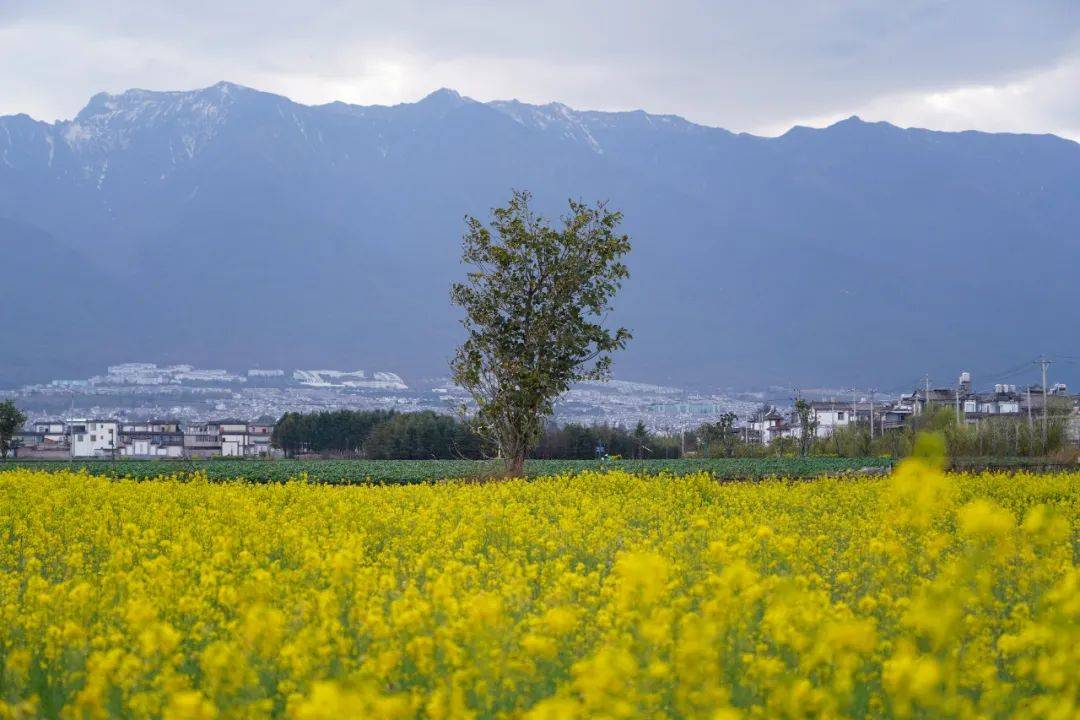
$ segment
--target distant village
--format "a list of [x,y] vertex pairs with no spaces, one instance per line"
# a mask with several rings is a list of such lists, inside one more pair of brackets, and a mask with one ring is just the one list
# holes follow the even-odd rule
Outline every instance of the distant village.
[[[809,416],[813,437],[826,439],[839,429],[855,425],[867,426],[872,437],[903,428],[915,417],[945,408],[955,412],[957,422],[976,425],[988,419],[1011,417],[1035,422],[1042,419],[1048,406],[1048,399],[1059,398],[1058,406],[1067,408],[1068,415],[1068,437],[1073,442],[1080,442],[1080,396],[1070,395],[1066,384],[1056,383],[1044,389],[1041,384],[1021,388],[1014,384],[996,384],[992,392],[977,392],[973,389],[971,373],[961,372],[955,387],[946,388],[923,386],[892,400],[880,402],[854,391],[849,399],[811,400]],[[802,430],[799,415],[793,410],[784,411],[774,406],[762,407],[747,419],[741,430],[745,441],[768,445],[780,439],[800,437]]]
[[[121,421],[163,417],[184,426],[226,418],[238,418],[271,423],[287,412],[311,413],[334,410],[455,413],[471,401],[467,393],[444,377],[417,378],[407,383],[393,372],[257,368],[245,370],[206,369],[187,364],[158,365],[144,361],[109,366],[104,373],[81,379],[60,379],[0,391],[0,400],[10,399],[32,418],[58,419],[105,418]],[[729,411],[747,418],[761,403],[764,395],[753,393],[731,394],[693,392],[678,388],[615,379],[607,382],[586,382],[575,386],[556,402],[556,422],[564,424],[633,426],[642,420],[651,432],[669,435],[691,430]]]
[[261,423],[235,419],[184,423],[174,420],[151,420],[130,422],[99,418],[95,419],[39,420],[13,436],[14,458],[42,459],[94,458],[103,459],[136,458],[140,459],[209,457],[264,458],[276,454],[270,445],[273,423]]
[[[154,419],[133,421],[108,418],[64,419],[35,419],[13,437],[14,457],[25,459],[101,459],[210,458],[269,458],[282,454],[271,443],[273,421],[230,418],[215,420]],[[949,409],[961,423],[976,424],[992,418],[1017,418],[1035,422],[1042,419],[1050,401],[1056,398],[1055,413],[1065,408],[1069,441],[1080,442],[1080,396],[1070,394],[1066,385],[1058,383],[1044,389],[1040,384],[1026,387],[998,383],[991,392],[978,392],[973,389],[971,374],[963,372],[953,388],[923,386],[888,401],[853,392],[850,398],[808,400],[811,437],[825,438],[842,429],[857,425],[868,428],[872,437],[902,429],[924,413]],[[794,409],[767,404],[741,415],[733,430],[745,442],[769,445],[785,438],[798,439],[802,433],[800,417]]]

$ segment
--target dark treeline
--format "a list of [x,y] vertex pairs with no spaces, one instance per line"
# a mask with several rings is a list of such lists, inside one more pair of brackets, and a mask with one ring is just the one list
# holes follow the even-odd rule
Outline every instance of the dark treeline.
[[[478,459],[494,456],[494,451],[467,424],[453,417],[429,411],[411,413],[340,410],[307,414],[287,413],[276,423],[272,437],[272,444],[290,456],[305,454],[352,456],[376,459]],[[531,453],[532,457],[547,459],[585,459],[615,455],[627,458],[680,458],[680,438],[649,434],[641,423],[631,430],[618,426],[549,425],[538,447]]]
[[679,438],[648,433],[643,424],[639,423],[632,431],[620,426],[601,425],[593,426],[570,424],[561,427],[550,425],[531,456],[542,459],[590,459],[606,455],[638,459],[660,458],[672,459],[681,457]]
[[368,437],[376,426],[389,420],[394,414],[388,411],[359,411],[339,410],[307,414],[287,413],[276,423],[271,439],[273,445],[285,451],[288,456],[302,452],[354,454],[361,452]]
[[396,414],[376,426],[370,434],[364,446],[367,456],[373,459],[452,459],[456,458],[477,459],[485,456],[483,440],[466,425],[452,417],[429,411]]
[[451,417],[428,411],[413,413],[397,413],[390,411],[361,411],[340,410],[304,414],[286,412],[274,427],[271,443],[291,457],[301,454],[344,455],[380,459],[477,459],[484,456],[480,439],[464,424]]

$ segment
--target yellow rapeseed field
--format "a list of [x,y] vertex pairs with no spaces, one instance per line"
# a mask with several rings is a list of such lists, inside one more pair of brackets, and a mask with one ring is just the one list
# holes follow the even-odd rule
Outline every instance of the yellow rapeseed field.
[[404,487],[215,484],[166,478],[146,483],[17,470],[0,474],[0,717],[295,718],[743,718],[845,717],[1080,718],[1080,571],[1077,567],[1080,475],[949,476],[911,460],[887,478],[720,484],[703,475],[645,478],[617,472],[484,484],[452,483]]

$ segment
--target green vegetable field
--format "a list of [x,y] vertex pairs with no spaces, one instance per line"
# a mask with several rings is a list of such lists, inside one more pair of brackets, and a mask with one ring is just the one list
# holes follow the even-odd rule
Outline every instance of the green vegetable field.
[[[243,480],[255,482],[282,482],[295,477],[330,484],[379,483],[410,483],[459,478],[482,478],[498,474],[502,465],[496,461],[456,460],[360,460],[356,459],[270,460],[170,460],[8,461],[0,467],[22,466],[40,469],[86,470],[90,474],[121,478],[145,479],[167,474],[189,475],[198,471],[213,480]],[[891,466],[890,458],[843,458],[825,457],[791,458],[757,458],[657,460],[530,460],[526,462],[526,474],[531,477],[573,473],[596,469],[615,469],[644,474],[707,472],[721,479],[749,479],[774,476],[793,477],[811,477],[857,471],[864,468],[882,468]]]

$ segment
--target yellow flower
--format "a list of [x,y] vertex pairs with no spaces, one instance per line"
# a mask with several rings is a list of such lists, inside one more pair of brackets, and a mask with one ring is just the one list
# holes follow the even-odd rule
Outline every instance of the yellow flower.
[[174,694],[170,700],[163,714],[163,720],[212,720],[217,717],[217,708],[197,691],[187,691]]
[[1070,527],[1068,519],[1044,504],[1040,504],[1028,510],[1021,526],[1023,532],[1034,539],[1039,543],[1049,545],[1063,542],[1069,537]]
[[653,552],[633,552],[620,555],[615,565],[614,573],[619,583],[619,595],[621,607],[626,608],[637,605],[646,606],[653,604],[665,593],[670,565],[663,557]]
[[556,656],[558,651],[555,641],[551,638],[534,634],[527,634],[522,638],[521,645],[524,651],[534,656],[544,659],[550,659]]
[[1008,534],[1015,528],[1015,518],[1010,512],[990,501],[980,499],[971,502],[959,509],[958,520],[961,532],[968,536],[975,537],[996,537]]
[[911,713],[913,704],[928,708],[934,706],[941,688],[942,674],[938,661],[932,657],[918,654],[910,645],[905,644],[900,651],[884,664],[882,677],[883,683],[896,706],[898,714],[905,717]]
[[578,718],[967,717],[1070,718],[1080,713],[1080,574],[1073,546],[1080,517],[1080,474],[948,475],[925,453],[887,477],[720,483],[706,474],[646,476],[617,471],[491,483],[449,482],[410,486],[331,487],[305,482],[261,485],[169,477],[140,482],[17,468],[0,473],[0,575],[0,720],[55,715],[64,718],[155,717],[288,718]]
[[566,606],[553,607],[545,613],[542,619],[542,623],[548,632],[556,636],[561,636],[567,634],[576,627],[578,620],[578,613],[574,608]]

